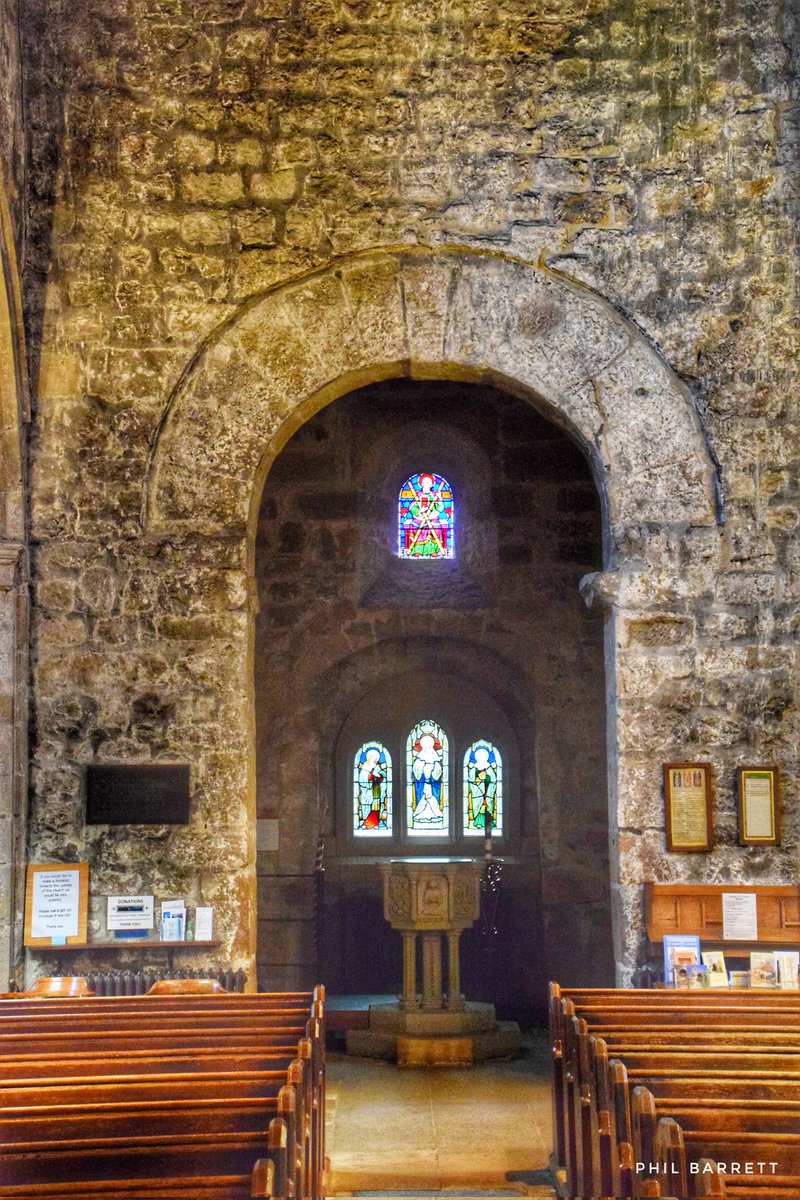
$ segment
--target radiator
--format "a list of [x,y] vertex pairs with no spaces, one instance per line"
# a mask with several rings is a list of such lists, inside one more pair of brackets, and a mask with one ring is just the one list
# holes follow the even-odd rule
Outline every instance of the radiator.
[[103,972],[89,972],[85,977],[91,989],[99,996],[121,996],[145,994],[155,981],[167,979],[209,978],[218,980],[228,992],[243,992],[247,979],[246,973],[241,969],[235,972],[230,969],[209,970],[159,969],[151,969],[144,971],[114,970]]

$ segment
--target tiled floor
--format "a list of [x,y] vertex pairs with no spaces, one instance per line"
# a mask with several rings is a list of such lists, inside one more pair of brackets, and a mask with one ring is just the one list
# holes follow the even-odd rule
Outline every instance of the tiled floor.
[[546,1165],[551,1147],[550,1095],[545,1046],[536,1038],[525,1058],[464,1069],[405,1070],[382,1062],[331,1054],[328,1061],[328,1127],[327,1150],[331,1163],[330,1194],[384,1191],[423,1192],[445,1189],[467,1189],[496,1194],[517,1191],[527,1195],[552,1197]]

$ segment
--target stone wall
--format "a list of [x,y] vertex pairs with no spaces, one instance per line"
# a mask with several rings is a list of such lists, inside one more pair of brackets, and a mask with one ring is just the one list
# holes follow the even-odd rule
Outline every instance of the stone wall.
[[[334,990],[358,976],[367,913],[358,909],[360,935],[347,944],[343,931],[359,895],[374,897],[376,936],[382,931],[380,885],[376,868],[352,869],[354,847],[347,834],[353,751],[367,736],[390,738],[396,763],[395,803],[401,806],[405,734],[422,715],[433,715],[448,728],[466,728],[472,712],[475,738],[493,703],[505,714],[510,834],[503,847],[517,859],[504,887],[514,895],[501,934],[510,961],[498,999],[518,1004],[540,991],[547,974],[607,983],[611,972],[602,612],[587,612],[578,592],[579,579],[602,566],[599,500],[585,460],[565,434],[538,416],[527,404],[486,386],[400,381],[368,387],[332,403],[304,425],[275,460],[263,495],[256,546],[256,581],[259,598],[255,652],[258,817],[276,828],[277,849],[259,854],[260,917],[259,972],[264,981],[298,982],[293,972],[313,973],[313,870],[320,832],[325,835],[325,875],[330,913],[327,980]],[[457,554],[455,561],[434,564],[397,560],[397,495],[402,482],[421,467],[442,473],[455,489]],[[384,979],[364,966],[360,985],[345,990],[376,993],[398,986],[399,958]],[[340,732],[361,701],[371,715],[343,746]],[[373,843],[374,855],[392,852]]]
[[18,262],[24,262],[24,237],[26,196],[26,160],[23,122],[22,77],[18,4],[17,0],[3,0],[0,4],[0,178],[9,212]]
[[[618,899],[616,956],[624,976],[642,952],[641,885],[644,878],[784,881],[797,875],[798,523],[794,184],[797,158],[796,100],[788,55],[793,7],[789,0],[560,0],[417,4],[410,0],[77,0],[25,0],[33,167],[33,252],[50,267],[42,331],[32,468],[36,587],[34,765],[31,852],[36,859],[88,857],[96,893],[151,885],[215,903],[226,953],[238,966],[254,951],[255,780],[251,746],[250,564],[240,467],[254,494],[278,442],[319,406],[305,380],[339,357],[347,326],[328,323],[326,304],[363,249],[401,244],[496,255],[536,268],[599,297],[642,334],[617,363],[609,351],[602,373],[587,371],[565,423],[601,411],[587,445],[606,505],[606,575],[594,590],[607,603],[612,878]],[[194,819],[187,830],[87,832],[82,821],[82,764],[93,759],[187,758],[193,763]],[[684,501],[683,464],[658,462],[656,430],[673,428],[679,410],[647,388],[666,362],[679,377],[718,468],[725,526],[670,517]],[[683,755],[710,759],[716,766],[719,847],[711,857],[664,854],[659,763]],[[782,767],[787,801],[784,848],[776,853],[736,848],[734,782],[736,764],[764,758]],[[496,352],[522,357],[535,342],[557,376],[576,362],[570,322],[546,299],[531,306]],[[300,298],[267,328],[246,324],[266,293],[334,261],[310,311]],[[364,302],[352,315],[365,347],[392,340],[378,270],[359,284]],[[183,498],[186,520],[148,526],[145,491],[154,447],[169,445],[158,461],[174,508]],[[604,458],[604,431],[628,426],[648,441],[648,457]],[[417,293],[411,269],[401,303],[448,314],[456,283]],[[475,326],[454,309],[450,326],[476,345],[495,319],[474,296]],[[267,423],[254,428],[236,399],[242,383],[269,396]],[[607,514],[642,493],[653,509],[614,523]],[[401,355],[374,363],[374,378],[406,373]],[[169,442],[173,399],[185,396],[176,446]],[[198,375],[213,364],[219,389],[208,396]],[[247,331],[239,349],[230,350],[235,327]],[[577,356],[596,350],[589,333]]]

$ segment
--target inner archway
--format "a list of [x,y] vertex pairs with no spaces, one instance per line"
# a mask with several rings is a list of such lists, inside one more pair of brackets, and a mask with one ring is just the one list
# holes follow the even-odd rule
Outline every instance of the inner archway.
[[[259,605],[254,642],[258,816],[262,829],[280,824],[280,840],[259,852],[259,978],[311,977],[321,964],[326,985],[334,991],[371,993],[397,990],[400,959],[394,936],[382,920],[377,862],[393,854],[433,852],[400,833],[383,842],[354,837],[351,816],[354,753],[367,738],[379,738],[391,753],[396,810],[404,804],[406,734],[421,717],[432,717],[447,731],[452,805],[460,803],[463,755],[476,738],[489,738],[503,754],[506,824],[495,848],[506,859],[495,939],[477,929],[465,939],[464,978],[472,996],[494,1002],[502,1015],[529,1018],[549,974],[604,985],[612,982],[602,612],[586,610],[578,592],[579,579],[603,566],[600,502],[586,461],[571,439],[525,402],[486,384],[398,380],[363,387],[331,403],[308,421],[276,457],[264,489],[257,530],[255,568]],[[456,554],[451,561],[408,561],[397,557],[397,497],[404,480],[420,468],[439,471],[452,485],[456,508]],[[483,853],[461,835],[457,819],[448,837],[436,842],[435,853]],[[320,836],[324,841],[325,891],[321,915],[312,871]],[[314,946],[315,916],[321,916],[321,947]]]

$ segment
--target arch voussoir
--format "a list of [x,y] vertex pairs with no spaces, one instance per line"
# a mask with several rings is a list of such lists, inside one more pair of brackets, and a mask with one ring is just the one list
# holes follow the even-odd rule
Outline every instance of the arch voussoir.
[[336,262],[312,276],[282,286],[248,305],[209,341],[172,397],[152,456],[148,480],[147,522],[150,529],[191,528],[203,532],[246,528],[267,459],[317,407],[369,380],[407,374],[486,378],[521,392],[574,434],[592,460],[596,478],[603,489],[611,531],[618,534],[631,522],[713,524],[715,519],[715,473],[698,417],[686,389],[639,333],[600,297],[551,273],[510,258],[455,248],[432,250],[411,247],[369,252]]

